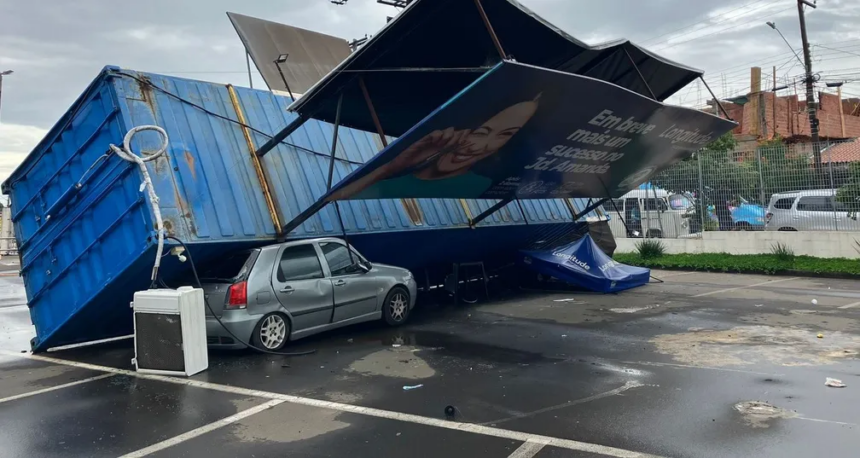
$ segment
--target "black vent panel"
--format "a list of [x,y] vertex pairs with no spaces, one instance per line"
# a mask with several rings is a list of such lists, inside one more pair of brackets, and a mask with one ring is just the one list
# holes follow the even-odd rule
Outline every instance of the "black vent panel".
[[185,372],[185,367],[180,316],[176,315],[147,313],[135,313],[137,364],[140,369]]

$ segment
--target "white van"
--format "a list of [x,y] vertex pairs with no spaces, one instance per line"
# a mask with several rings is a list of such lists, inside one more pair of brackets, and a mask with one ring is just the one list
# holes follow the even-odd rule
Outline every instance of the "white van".
[[[687,220],[684,216],[694,204],[691,197],[682,194],[672,193],[662,189],[637,189],[631,191],[619,198],[610,200],[603,204],[603,209],[611,214],[610,227],[615,238],[635,238],[639,237],[654,238],[678,238],[690,233]],[[624,223],[628,223],[626,229]]]
[[860,222],[856,213],[849,212],[843,203],[836,201],[836,189],[831,189],[786,192],[773,194],[767,209],[765,229],[769,231],[860,231]]

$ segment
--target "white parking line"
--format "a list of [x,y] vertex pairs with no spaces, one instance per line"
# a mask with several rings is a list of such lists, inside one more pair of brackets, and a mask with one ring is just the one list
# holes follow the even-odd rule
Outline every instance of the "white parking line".
[[530,458],[534,456],[538,453],[547,445],[529,441],[526,441],[507,458]]
[[800,277],[792,277],[790,278],[785,278],[776,280],[772,280],[755,284],[736,287],[723,289],[699,294],[691,296],[695,298],[718,294],[761,286],[782,282],[796,280]]
[[524,442],[529,441],[535,443],[618,458],[661,458],[657,456],[608,446],[515,431],[475,424],[458,422],[391,411],[277,393],[250,389],[195,380],[152,374],[141,374],[134,371],[71,361],[46,356],[5,352],[0,352],[7,355],[82,368],[147,379],[247,396],[254,396],[274,400],[281,400],[290,403],[351,413],[459,431]]
[[47,352],[54,352],[95,345],[111,342],[129,339],[134,337],[134,335],[126,335],[122,336],[91,341],[79,343],[50,348]]
[[121,456],[120,458],[140,458],[157,452],[210,432],[217,429],[231,424],[250,416],[286,402],[282,400],[271,400],[269,401],[209,424],[203,426],[139,450]]
[[0,404],[49,392],[86,383],[103,379],[117,375],[113,373],[109,373],[64,384],[24,393],[0,399]]
[[860,302],[856,302],[852,303],[838,307],[838,309],[847,309],[854,308],[860,306]]

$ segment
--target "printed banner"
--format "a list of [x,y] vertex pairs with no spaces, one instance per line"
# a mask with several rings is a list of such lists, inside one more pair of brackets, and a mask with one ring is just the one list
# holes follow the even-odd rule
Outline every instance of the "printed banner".
[[645,182],[655,174],[734,128],[736,123],[694,109],[665,105],[615,85],[587,77],[510,62],[501,62],[333,188],[324,200],[404,198],[430,198],[527,199],[619,196]]

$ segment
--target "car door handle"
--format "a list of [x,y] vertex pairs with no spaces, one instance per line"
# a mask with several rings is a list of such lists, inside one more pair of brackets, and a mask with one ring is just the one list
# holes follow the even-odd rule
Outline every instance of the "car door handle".
[[346,282],[345,280],[337,280],[333,283],[335,287],[336,286],[343,286],[347,283]]
[[289,293],[294,292],[294,288],[291,286],[286,286],[282,288],[281,287],[280,292],[285,293]]

